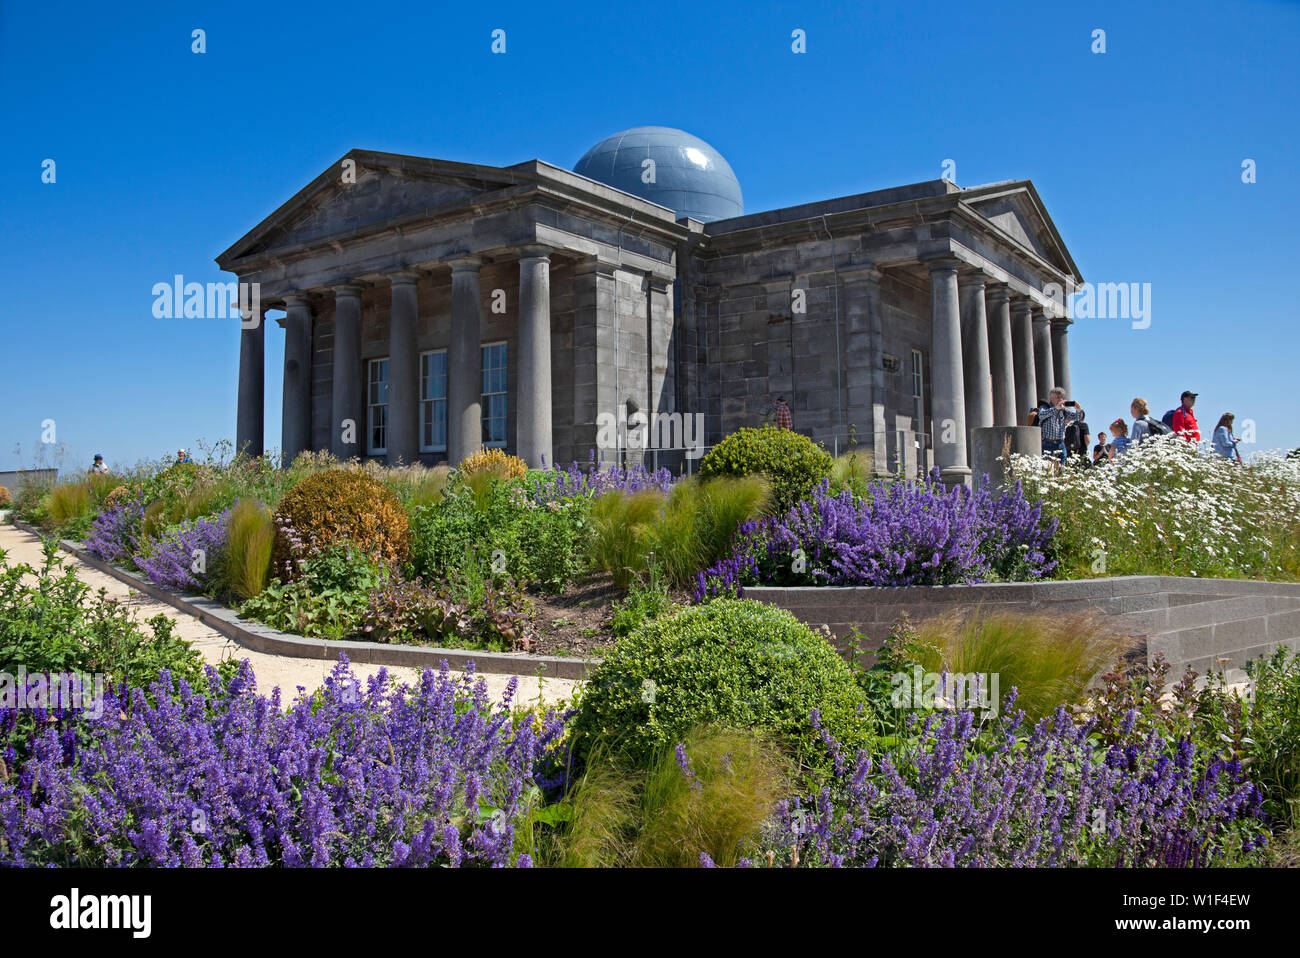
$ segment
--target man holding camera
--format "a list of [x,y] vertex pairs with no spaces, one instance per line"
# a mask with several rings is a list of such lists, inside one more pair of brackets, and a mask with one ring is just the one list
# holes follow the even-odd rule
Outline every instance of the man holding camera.
[[1055,456],[1064,464],[1067,460],[1067,453],[1065,439],[1067,423],[1084,420],[1084,411],[1075,401],[1065,401],[1065,391],[1059,387],[1053,387],[1050,391],[1047,403],[1038,407],[1036,421],[1042,431],[1042,449],[1044,454]]

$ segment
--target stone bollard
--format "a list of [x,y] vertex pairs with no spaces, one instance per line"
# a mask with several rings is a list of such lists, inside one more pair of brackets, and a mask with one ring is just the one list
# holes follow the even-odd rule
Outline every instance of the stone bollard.
[[977,490],[983,487],[986,475],[990,489],[996,490],[1007,486],[1005,463],[998,461],[1009,447],[1010,454],[1041,455],[1041,431],[1038,427],[1026,426],[996,426],[972,429],[971,467],[973,486]]

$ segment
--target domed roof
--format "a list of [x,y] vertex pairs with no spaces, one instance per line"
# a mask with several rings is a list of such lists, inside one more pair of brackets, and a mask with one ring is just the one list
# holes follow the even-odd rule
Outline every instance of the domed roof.
[[606,138],[591,148],[575,165],[574,172],[675,211],[678,217],[690,217],[703,223],[743,215],[743,200],[739,182],[726,160],[708,143],[682,130],[657,126],[644,126],[626,130]]

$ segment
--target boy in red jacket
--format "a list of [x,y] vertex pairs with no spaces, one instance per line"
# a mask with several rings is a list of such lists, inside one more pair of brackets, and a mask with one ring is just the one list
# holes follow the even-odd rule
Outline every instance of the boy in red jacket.
[[1181,393],[1181,405],[1173,414],[1172,428],[1176,434],[1194,443],[1198,443],[1202,440],[1198,424],[1193,412],[1193,407],[1198,394],[1188,390]]

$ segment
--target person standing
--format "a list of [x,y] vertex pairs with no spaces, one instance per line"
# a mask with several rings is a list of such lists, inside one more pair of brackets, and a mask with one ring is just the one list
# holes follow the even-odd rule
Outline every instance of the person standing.
[[97,454],[93,458],[93,462],[92,466],[89,470],[91,474],[106,474],[110,471],[104,462],[102,454]]
[[773,407],[776,426],[782,429],[792,429],[792,416],[791,411],[783,396],[777,398]]
[[1222,457],[1240,462],[1241,458],[1237,445],[1241,440],[1232,434],[1235,416],[1231,413],[1224,413],[1218,422],[1213,433],[1212,440],[1214,450]]
[[1118,456],[1126,452],[1132,441],[1127,435],[1129,431],[1126,425],[1122,419],[1117,418],[1109,427],[1112,438],[1107,447],[1107,454],[1112,461]]
[[1049,403],[1038,408],[1037,422],[1042,431],[1042,449],[1044,454],[1056,457],[1064,464],[1067,460],[1067,453],[1065,441],[1067,423],[1084,420],[1084,411],[1076,402],[1066,403],[1064,390],[1060,387],[1053,387],[1049,393]]
[[1173,413],[1171,427],[1175,433],[1193,443],[1199,444],[1201,440],[1201,434],[1193,409],[1198,394],[1186,389],[1181,395],[1181,404]]

